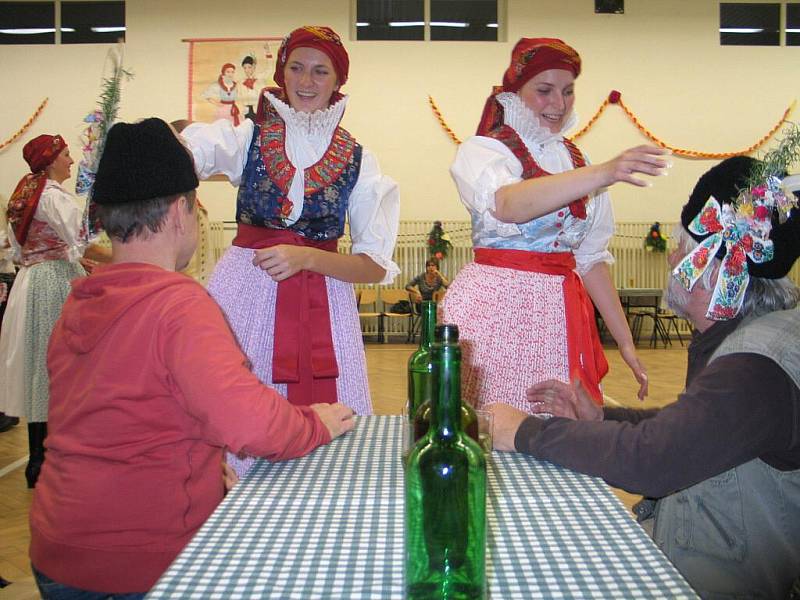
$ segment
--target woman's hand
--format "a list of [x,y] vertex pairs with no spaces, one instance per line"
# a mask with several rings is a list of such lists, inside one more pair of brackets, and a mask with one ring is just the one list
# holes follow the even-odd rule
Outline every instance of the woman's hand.
[[408,290],[411,296],[412,301],[416,303],[421,303],[422,301],[422,296],[418,291],[414,290]]
[[646,369],[639,359],[633,344],[627,344],[620,347],[620,353],[623,359],[629,367],[640,386],[639,391],[637,395],[640,400],[644,400],[648,393],[648,378]]
[[531,407],[531,412],[535,414],[541,413],[578,420],[603,420],[602,408],[596,403],[592,399],[577,379],[572,385],[554,379],[538,383],[528,388],[526,394]]
[[273,281],[279,282],[288,278],[303,270],[309,270],[311,258],[316,249],[300,246],[281,244],[272,247],[256,250],[253,260],[253,264],[266,271]]
[[645,187],[650,185],[647,181],[634,177],[633,174],[638,173],[656,176],[666,174],[663,170],[671,167],[671,163],[660,157],[671,154],[669,150],[651,145],[641,145],[626,150],[615,158],[600,165],[606,175],[607,181],[606,185],[611,185],[618,182],[626,182],[641,187]]

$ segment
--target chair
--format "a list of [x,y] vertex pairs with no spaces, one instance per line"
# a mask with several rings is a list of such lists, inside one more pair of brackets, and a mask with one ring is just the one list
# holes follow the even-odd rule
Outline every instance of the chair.
[[[377,328],[377,338],[379,342],[383,342],[384,333],[383,332],[383,322],[382,313],[377,310],[378,293],[376,289],[372,288],[365,288],[356,291],[357,298],[358,310],[360,319],[375,319]],[[366,335],[369,331],[365,331],[362,324],[362,335]]]
[[631,328],[635,343],[638,343],[641,335],[642,323],[645,316],[653,320],[653,327],[650,339],[650,347],[656,348],[660,339],[665,348],[672,345],[670,334],[670,330],[674,329],[676,335],[681,345],[684,345],[683,338],[680,332],[677,321],[679,317],[670,311],[659,308],[655,311],[644,309],[638,309],[632,310],[630,314],[634,316],[632,323]]
[[[400,319],[408,321],[408,328],[407,341],[410,341],[412,333],[413,317],[413,308],[410,308],[410,312],[404,313],[392,311],[392,307],[397,303],[401,301],[409,301],[409,294],[406,290],[394,289],[382,289],[380,295],[383,306],[383,310],[381,314],[382,319]],[[380,329],[386,332],[385,322]]]

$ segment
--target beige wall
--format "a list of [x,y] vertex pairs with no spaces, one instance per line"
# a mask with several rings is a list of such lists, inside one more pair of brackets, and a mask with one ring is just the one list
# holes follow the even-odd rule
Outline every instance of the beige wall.
[[[438,126],[425,98],[431,93],[454,131],[463,139],[473,132],[490,86],[499,83],[513,43],[521,36],[558,36],[575,46],[584,59],[584,72],[578,80],[576,108],[584,124],[611,89],[617,89],[642,122],[665,141],[680,147],[720,152],[747,147],[767,131],[798,94],[800,47],[720,47],[718,40],[718,2],[714,0],[626,0],[626,15],[594,15],[592,0],[508,0],[508,41],[504,43],[402,42],[346,42],[351,56],[351,79],[343,90],[352,96],[343,124],[379,157],[384,171],[401,183],[402,219],[466,218],[447,171],[456,147]],[[347,37],[351,9],[349,0],[189,1],[127,0],[127,63],[137,76],[125,88],[121,118],[128,120],[155,114],[169,120],[186,117],[187,45],[180,39],[194,37],[279,36],[304,23],[328,24]],[[20,156],[23,143],[40,132],[62,132],[77,155],[81,120],[95,102],[106,46],[0,46],[0,67],[5,83],[5,102],[0,120],[0,139],[6,139],[24,123],[45,95],[51,99],[42,116],[21,140],[0,152],[0,195],[6,198],[26,168]],[[670,175],[646,190],[619,185],[612,190],[618,221],[674,220],[694,182],[714,161],[694,161],[676,158]],[[596,163],[611,158],[622,149],[645,141],[617,106],[609,108],[590,133],[578,142]],[[213,220],[233,218],[235,190],[223,182],[203,183],[201,193]]]

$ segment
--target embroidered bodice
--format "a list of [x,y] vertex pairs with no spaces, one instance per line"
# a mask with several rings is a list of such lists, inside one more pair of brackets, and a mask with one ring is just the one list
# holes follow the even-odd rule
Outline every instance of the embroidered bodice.
[[[349,197],[358,178],[362,154],[361,148],[347,131],[339,127],[335,107],[312,114],[298,113],[269,94],[274,110],[268,111],[265,122],[256,128],[240,185],[237,203],[237,221],[251,225],[262,226],[278,229],[288,228],[303,236],[317,241],[335,239],[343,235]],[[289,216],[297,213],[293,202],[289,197],[289,190],[297,179],[298,170],[287,151],[286,139],[290,129],[300,130],[309,143],[328,143],[321,157],[302,171],[303,197],[302,208],[297,220],[289,220]]]

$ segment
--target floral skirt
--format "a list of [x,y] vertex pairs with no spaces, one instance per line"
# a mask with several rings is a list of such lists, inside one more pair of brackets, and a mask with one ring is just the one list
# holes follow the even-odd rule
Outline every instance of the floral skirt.
[[[218,263],[210,279],[208,291],[221,307],[242,350],[250,361],[252,370],[259,380],[286,396],[286,384],[272,384],[272,356],[274,344],[274,324],[277,284],[261,269],[252,264],[254,250],[232,246]],[[356,414],[367,415],[372,413],[372,409],[360,323],[352,284],[332,278],[326,277],[332,335],[339,373],[336,385],[338,400],[353,409]],[[241,477],[252,466],[254,458],[241,459],[229,453],[228,461]]]
[[568,382],[569,367],[562,276],[470,263],[461,270],[450,286],[444,299],[441,314],[441,322],[458,324],[462,354],[462,399],[479,408],[495,403],[505,403],[530,413],[526,395],[527,387],[550,378]]

